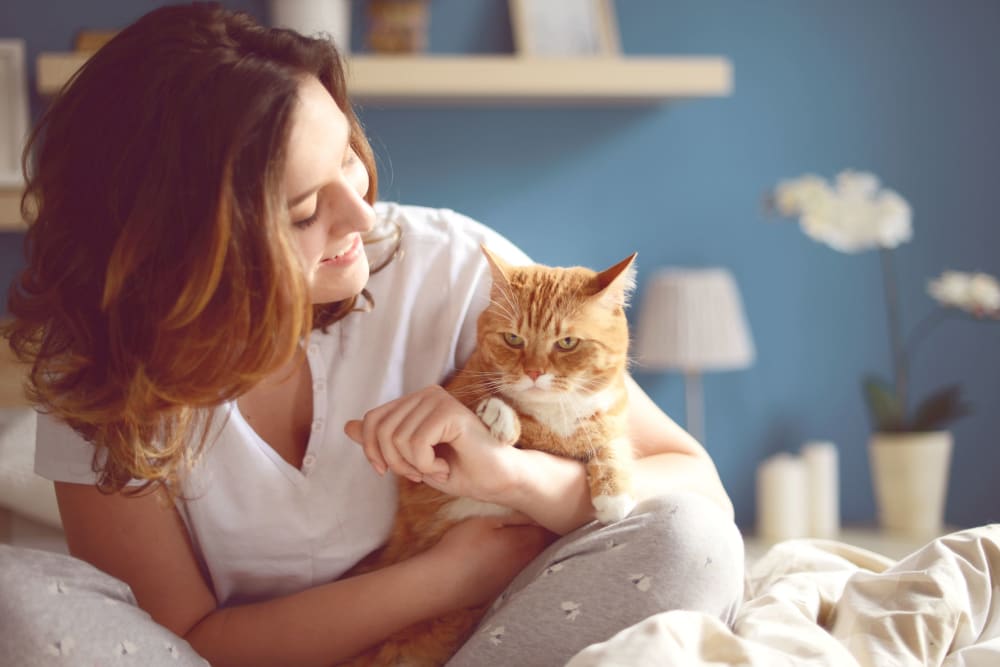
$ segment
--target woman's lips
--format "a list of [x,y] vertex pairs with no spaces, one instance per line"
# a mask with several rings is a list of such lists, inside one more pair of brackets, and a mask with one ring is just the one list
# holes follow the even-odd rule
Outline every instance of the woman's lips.
[[352,242],[348,248],[335,256],[323,258],[320,262],[320,266],[345,266],[351,264],[359,258],[363,250],[363,246],[360,234],[356,234]]

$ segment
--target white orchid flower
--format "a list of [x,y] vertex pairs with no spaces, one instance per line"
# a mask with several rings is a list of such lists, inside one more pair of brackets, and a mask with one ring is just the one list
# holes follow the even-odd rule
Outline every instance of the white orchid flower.
[[[892,288],[892,252],[887,252],[912,239],[912,213],[909,203],[895,191],[881,187],[879,179],[871,173],[846,170],[838,174],[832,184],[812,174],[779,182],[772,194],[771,202],[776,210],[785,217],[797,217],[802,231],[811,238],[841,252],[854,253],[872,249],[882,249],[883,279],[886,285],[886,304],[889,316],[889,345],[891,352],[893,380],[892,385],[876,377],[869,377],[864,383],[866,400],[876,429],[889,432],[924,431],[940,428],[965,414],[967,410],[956,388],[945,388],[910,409],[908,387],[908,355],[912,353],[911,345],[907,345],[900,325],[898,291]],[[927,284],[928,293],[943,306],[962,310],[978,318],[1000,318],[1000,283],[990,274],[947,271]],[[917,328],[917,333],[926,334],[925,324],[934,325],[940,322],[940,311],[934,311]]]
[[966,309],[969,299],[969,285],[968,274],[956,271],[945,271],[940,277],[931,280],[928,285],[928,292],[940,305],[962,309]]
[[871,173],[846,170],[837,175],[833,187],[820,177],[810,174],[795,179],[779,182],[774,195],[776,208],[785,216],[798,216],[803,230],[809,237],[842,252],[855,253],[877,248],[895,248],[912,238],[911,210],[909,204],[897,193],[888,189],[880,189],[879,179]]
[[1000,314],[1000,284],[995,277],[984,273],[969,273],[954,271],[945,271],[941,276],[929,282],[928,293],[943,306],[956,308],[977,316],[988,314],[995,315]]
[[846,199],[858,199],[869,200],[874,198],[879,191],[880,181],[876,176],[870,173],[851,170],[845,170],[836,175],[836,188],[839,196]]
[[801,215],[807,211],[815,211],[824,209],[832,202],[834,195],[832,190],[823,178],[815,175],[807,174],[795,179],[781,181],[776,188],[774,194],[774,199],[777,210],[784,216],[789,217]]
[[878,196],[876,201],[878,224],[878,246],[884,248],[895,248],[912,239],[912,212],[908,203],[897,193],[891,190],[883,190]]
[[969,301],[977,314],[1000,312],[1000,286],[996,278],[988,274],[982,273],[976,273],[969,279]]

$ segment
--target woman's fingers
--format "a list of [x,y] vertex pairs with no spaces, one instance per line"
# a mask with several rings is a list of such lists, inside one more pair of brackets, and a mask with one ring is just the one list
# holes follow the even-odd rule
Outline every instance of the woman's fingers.
[[440,442],[446,430],[443,426],[443,422],[455,416],[447,414],[449,409],[438,401],[432,399],[419,401],[398,424],[392,436],[393,442],[405,459],[423,475],[437,476],[445,480],[449,471],[448,463],[436,456],[434,446]]
[[379,407],[369,412],[364,418],[365,445],[378,448],[389,469],[398,475],[406,477],[415,482],[422,481],[422,475],[410,462],[409,452],[402,451],[395,438],[397,428],[415,408],[419,402],[419,397],[411,394]]
[[383,475],[387,472],[388,467],[377,446],[371,446],[365,441],[364,434],[364,424],[363,420],[350,420],[345,424],[344,431],[346,435],[360,445],[366,458],[379,475]]
[[383,405],[367,412],[361,420],[351,420],[345,426],[345,433],[362,446],[363,451],[372,466],[381,476],[391,469],[395,473],[409,476],[414,474],[413,471],[400,470],[400,466],[396,463],[398,456],[386,456],[380,443],[378,433],[385,420],[398,407],[403,398]]
[[366,457],[377,472],[383,475],[387,469],[419,483],[425,475],[433,476],[441,481],[447,480],[449,464],[435,455],[434,446],[462,430],[454,424],[465,416],[466,408],[439,387],[429,387],[412,394],[407,395],[369,411],[362,420],[351,420],[345,426],[345,433],[362,446]]

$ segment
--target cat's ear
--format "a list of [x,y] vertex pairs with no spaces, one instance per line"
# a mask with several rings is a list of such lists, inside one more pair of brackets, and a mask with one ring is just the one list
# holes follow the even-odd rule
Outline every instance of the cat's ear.
[[483,244],[480,245],[481,249],[490,267],[494,288],[500,289],[501,288],[509,287],[509,276],[511,267],[493,253]]
[[637,253],[633,254],[611,267],[597,274],[596,279],[600,289],[596,296],[607,306],[625,308],[635,287],[635,278],[636,270],[634,264]]

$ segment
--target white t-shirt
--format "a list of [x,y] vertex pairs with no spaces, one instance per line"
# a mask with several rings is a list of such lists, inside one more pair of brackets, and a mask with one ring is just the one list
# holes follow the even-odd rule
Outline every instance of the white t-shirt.
[[[344,435],[343,425],[376,406],[433,383],[440,383],[467,359],[474,345],[476,318],[487,302],[490,276],[479,246],[482,242],[512,263],[528,263],[528,257],[495,232],[453,211],[379,203],[375,208],[380,222],[395,221],[402,229],[401,253],[367,283],[375,305],[371,312],[351,314],[322,333],[316,330],[305,343],[313,384],[313,426],[301,470],[289,464],[259,437],[231,402],[216,408],[216,432],[193,470],[186,476],[178,505],[201,565],[209,577],[220,605],[265,599],[293,593],[337,578],[387,538],[395,512],[396,488],[391,475],[380,477],[371,469],[359,446]],[[97,479],[91,465],[93,447],[67,426],[46,415],[38,415],[35,472],[51,480],[91,484]]]

